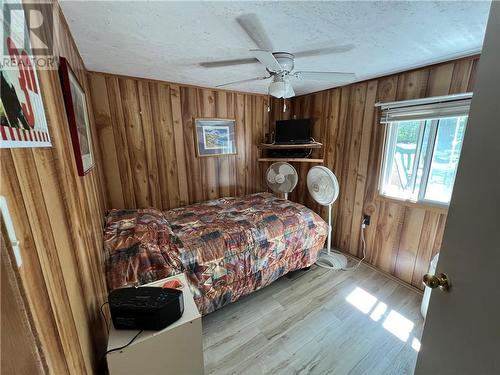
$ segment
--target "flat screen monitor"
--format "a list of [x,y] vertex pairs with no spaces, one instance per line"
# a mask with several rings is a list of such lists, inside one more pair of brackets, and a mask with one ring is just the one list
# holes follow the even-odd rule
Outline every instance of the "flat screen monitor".
[[284,120],[276,121],[276,126],[275,143],[293,144],[293,143],[297,144],[308,143],[311,141],[311,119],[294,119],[292,120]]

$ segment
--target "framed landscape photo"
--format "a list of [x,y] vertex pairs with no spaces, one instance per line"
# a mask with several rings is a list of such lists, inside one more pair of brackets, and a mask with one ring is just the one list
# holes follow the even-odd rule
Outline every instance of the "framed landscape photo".
[[236,136],[235,129],[236,121],[232,119],[202,118],[195,118],[195,125],[196,149],[197,156],[201,157],[227,155],[233,154],[237,154],[236,145]]
[[68,119],[72,141],[78,172],[80,176],[84,176],[94,165],[94,159],[92,149],[92,144],[85,92],[79,82],[66,59],[60,56],[60,63],[59,70],[66,111]]

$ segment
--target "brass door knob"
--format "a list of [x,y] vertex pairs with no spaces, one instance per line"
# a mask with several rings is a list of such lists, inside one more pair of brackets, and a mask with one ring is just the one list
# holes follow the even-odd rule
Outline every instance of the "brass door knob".
[[432,289],[434,289],[438,287],[443,291],[447,291],[450,287],[450,283],[448,278],[446,274],[442,273],[441,273],[437,275],[425,274],[423,277],[423,284],[428,287]]

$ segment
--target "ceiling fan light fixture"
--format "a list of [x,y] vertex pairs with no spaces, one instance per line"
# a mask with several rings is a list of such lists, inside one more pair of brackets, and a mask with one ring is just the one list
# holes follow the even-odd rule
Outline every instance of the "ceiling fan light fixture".
[[269,87],[269,94],[274,97],[279,98],[287,98],[294,97],[295,93],[291,84],[288,79],[284,79],[280,77],[276,77],[271,83]]
[[284,95],[284,91],[285,85],[283,80],[274,80],[270,83],[269,88],[269,94],[274,97],[278,98],[282,98]]

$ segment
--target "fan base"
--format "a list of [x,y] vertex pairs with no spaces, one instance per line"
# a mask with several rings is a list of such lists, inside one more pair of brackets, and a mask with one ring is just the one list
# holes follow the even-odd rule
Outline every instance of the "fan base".
[[332,252],[327,249],[323,249],[320,253],[318,258],[315,264],[320,267],[333,270],[341,270],[347,268],[347,258],[343,255],[337,252]]

